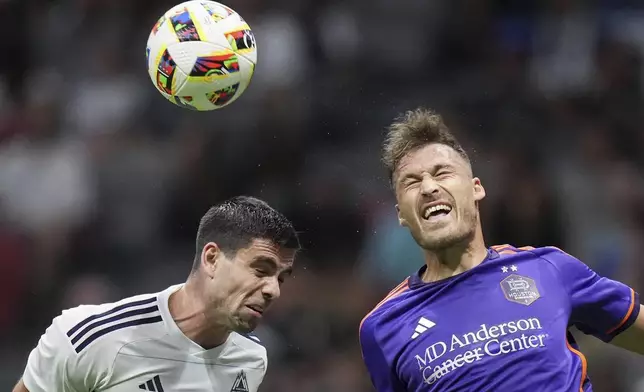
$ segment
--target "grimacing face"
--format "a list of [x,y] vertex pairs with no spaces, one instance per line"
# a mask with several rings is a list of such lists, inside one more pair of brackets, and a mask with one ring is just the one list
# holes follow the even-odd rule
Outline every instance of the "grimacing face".
[[283,249],[266,239],[254,239],[247,247],[240,249],[234,254],[225,255],[214,243],[209,243],[203,248],[202,256],[211,259],[207,273],[210,278],[208,286],[208,299],[213,311],[212,317],[219,321],[224,320],[231,331],[242,333],[252,332],[257,326],[264,313],[280,295],[280,287],[286,277],[291,275],[296,250],[288,249]]
[[479,224],[477,202],[485,198],[485,191],[478,178],[473,177],[469,163],[452,148],[444,144],[432,143],[411,151],[401,159],[394,174],[394,183],[397,202],[398,219],[401,225],[407,227],[418,244],[425,250],[441,250],[458,244],[473,236]]

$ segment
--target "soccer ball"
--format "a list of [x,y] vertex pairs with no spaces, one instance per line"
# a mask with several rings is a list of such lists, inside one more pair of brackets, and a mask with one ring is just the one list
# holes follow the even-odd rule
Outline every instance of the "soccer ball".
[[181,107],[201,111],[219,109],[230,104],[240,97],[249,84],[254,72],[257,55],[257,47],[255,38],[249,26],[242,17],[229,7],[213,1],[193,0],[176,5],[164,14],[153,27],[147,42],[146,57],[149,76],[159,92],[171,102]]

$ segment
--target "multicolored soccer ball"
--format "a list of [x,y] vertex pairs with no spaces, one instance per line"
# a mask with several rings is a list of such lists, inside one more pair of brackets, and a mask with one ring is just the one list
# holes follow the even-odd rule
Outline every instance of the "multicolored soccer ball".
[[146,57],[149,75],[154,85],[163,96],[177,105],[189,109],[203,111],[219,109],[230,104],[242,95],[249,84],[254,72],[257,56],[257,47],[255,38],[249,26],[242,17],[229,7],[213,1],[193,0],[176,5],[164,14],[153,27],[147,42]]

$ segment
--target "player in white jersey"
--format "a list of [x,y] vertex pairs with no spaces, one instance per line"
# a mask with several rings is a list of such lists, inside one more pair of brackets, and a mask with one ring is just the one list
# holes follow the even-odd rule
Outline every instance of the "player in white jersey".
[[292,225],[284,216],[259,199],[245,197],[236,197],[213,207],[202,218],[197,235],[197,250],[192,271],[185,283],[170,287],[159,293],[139,295],[110,304],[84,305],[64,311],[55,318],[29,356],[24,374],[12,392],[96,392],[101,391],[120,392],[141,390],[155,392],[204,391],[231,392],[256,392],[267,370],[266,351],[256,337],[248,335],[257,325],[262,315],[280,294],[280,285],[291,272],[299,241]]

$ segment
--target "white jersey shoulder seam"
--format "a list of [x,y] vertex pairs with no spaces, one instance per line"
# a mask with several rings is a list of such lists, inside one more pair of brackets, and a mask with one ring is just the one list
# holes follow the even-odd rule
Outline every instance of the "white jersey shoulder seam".
[[148,337],[137,339],[127,342],[123,343],[116,352],[112,361],[108,374],[108,382],[113,376],[114,369],[118,358],[121,353],[121,351],[131,344],[135,344],[144,341],[161,340],[169,334],[165,332],[165,334],[159,337]]

